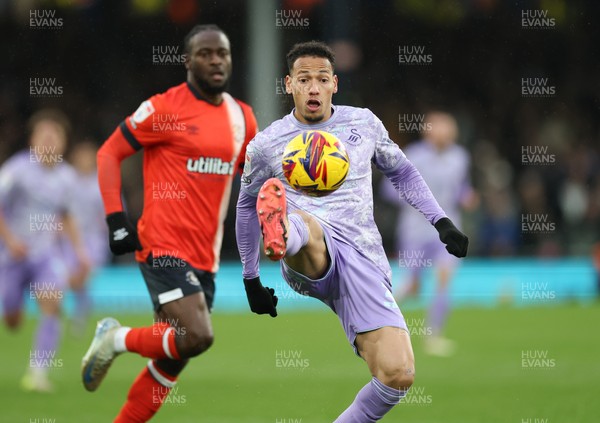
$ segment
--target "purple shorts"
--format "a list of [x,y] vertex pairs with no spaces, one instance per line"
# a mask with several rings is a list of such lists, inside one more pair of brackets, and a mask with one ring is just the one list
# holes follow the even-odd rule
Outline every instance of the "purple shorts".
[[323,227],[327,248],[331,263],[325,275],[319,279],[313,280],[299,273],[288,267],[283,259],[280,263],[283,276],[290,287],[301,295],[306,295],[319,299],[330,307],[337,315],[344,329],[348,340],[358,355],[355,343],[357,334],[367,332],[387,326],[397,327],[408,331],[405,320],[393,297],[391,289],[391,282],[382,271],[371,261],[362,255],[354,248],[342,241],[333,237],[328,229]]
[[406,269],[411,275],[420,276],[425,269],[436,267],[443,267],[452,270],[458,265],[459,259],[452,255],[445,249],[445,245],[437,238],[433,238],[428,240],[422,240],[418,242],[402,242],[407,247],[399,249],[398,254],[398,261],[400,269]]
[[[106,240],[102,239],[88,237],[83,239],[84,246],[90,260],[93,268],[97,268],[106,264],[109,258],[109,251]],[[70,272],[76,272],[79,268],[79,263],[73,247],[70,241],[66,240],[63,240],[60,247],[63,254],[63,258],[66,266]]]
[[61,258],[56,255],[45,255],[45,256],[33,259],[29,258],[22,261],[4,260],[0,265],[0,289],[3,314],[12,313],[22,309],[25,294],[31,300],[44,299],[62,300],[68,288],[65,265]]

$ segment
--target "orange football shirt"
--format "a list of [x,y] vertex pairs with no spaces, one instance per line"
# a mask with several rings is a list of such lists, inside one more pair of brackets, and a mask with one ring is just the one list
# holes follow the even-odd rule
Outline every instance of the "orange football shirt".
[[251,107],[223,92],[224,99],[220,105],[214,105],[204,100],[195,88],[186,82],[144,101],[134,113],[123,121],[118,130],[134,150],[143,149],[144,209],[138,224],[138,234],[143,250],[136,252],[136,261],[145,262],[151,253],[153,257],[172,256],[186,260],[194,267],[215,273],[218,269],[224,221],[229,203],[233,175],[242,167],[247,143],[253,138],[257,131],[257,124]]

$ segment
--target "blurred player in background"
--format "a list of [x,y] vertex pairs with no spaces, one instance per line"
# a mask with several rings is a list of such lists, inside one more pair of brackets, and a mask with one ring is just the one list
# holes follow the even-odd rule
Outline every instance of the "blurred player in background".
[[[106,318],[99,322],[95,337],[83,360],[82,375],[85,388],[90,391],[96,390],[117,354],[129,351],[151,359],[131,387],[126,401],[115,422],[146,422],[156,413],[189,359],[207,350],[214,340],[210,316],[214,295],[214,277],[218,268],[224,222],[234,173],[242,168],[246,145],[257,131],[256,120],[250,107],[225,92],[232,68],[229,38],[215,25],[200,25],[193,28],[183,41],[186,57],[187,81],[143,102],[135,113],[123,121],[98,152],[99,183],[107,217],[111,250],[117,255],[134,251],[154,305],[155,322],[152,326],[136,328],[122,327],[115,319]],[[140,149],[144,149],[144,210],[136,229],[129,223],[121,202],[121,161]]]
[[[409,205],[410,198],[404,198],[385,177],[381,187],[381,195],[391,202],[401,206],[396,231],[396,237],[400,267],[407,269],[409,280],[397,290],[396,298],[399,303],[419,292],[423,271],[431,266],[435,268],[437,284],[434,297],[428,311],[427,326],[431,331],[426,340],[425,349],[430,354],[444,356],[452,354],[455,348],[455,343],[441,336],[449,311],[448,284],[458,262],[457,258],[447,252],[443,245],[439,243],[439,235],[422,217],[420,213]],[[412,144],[405,149],[406,156],[419,171],[434,197],[452,221],[461,227],[461,208],[472,210],[477,204],[477,197],[469,182],[469,154],[463,147],[456,144],[458,129],[456,121],[450,114],[436,111],[427,114],[424,121],[426,129],[423,134],[424,139]]]
[[73,246],[68,239],[64,239],[63,246],[69,277],[69,285],[75,296],[75,309],[72,316],[71,331],[77,336],[82,334],[91,311],[91,300],[87,286],[88,280],[93,270],[106,264],[109,257],[109,249],[107,239],[107,231],[103,209],[103,204],[98,185],[96,162],[97,146],[92,140],[85,140],[74,145],[69,157],[70,161],[76,172],[77,182],[70,196],[78,200],[73,203],[73,211],[75,220],[82,238],[82,242],[90,260],[91,268],[85,269],[78,265]]
[[5,324],[11,329],[17,329],[23,321],[24,294],[37,301],[41,315],[29,360],[29,368],[22,381],[23,388],[27,390],[47,392],[54,389],[48,377],[48,370],[59,363],[56,353],[61,333],[60,315],[62,300],[68,285],[66,269],[60,251],[61,235],[66,235],[73,246],[74,261],[84,273],[89,269],[89,260],[80,239],[73,215],[73,203],[79,199],[71,197],[77,183],[75,172],[63,159],[68,137],[69,121],[59,110],[40,110],[29,119],[30,149],[14,155],[5,162],[0,170],[0,286]]
[[[295,45],[287,55],[289,74],[286,78],[286,91],[293,96],[295,107],[291,113],[259,133],[249,145],[237,207],[236,233],[243,266],[243,277],[251,311],[276,317],[277,298],[272,289],[263,286],[259,277],[259,240],[262,229],[265,253],[271,260],[280,260],[282,274],[293,290],[321,300],[338,315],[349,342],[357,354],[365,360],[373,377],[360,391],[352,404],[336,419],[337,423],[378,421],[405,396],[414,379],[414,357],[406,323],[391,293],[391,272],[373,216],[372,163],[389,178],[405,194],[414,194],[412,203],[439,232],[442,241],[452,253],[462,257],[466,254],[468,240],[450,221],[435,200],[416,169],[392,141],[380,120],[370,110],[346,106],[332,106],[332,96],[337,90],[337,77],[334,73],[334,56],[329,47],[322,43],[314,41]],[[326,197],[311,197],[295,192],[285,181],[281,164],[282,150],[293,137],[309,129],[326,131],[335,135],[345,144],[350,160],[350,169],[347,179],[339,189]]]

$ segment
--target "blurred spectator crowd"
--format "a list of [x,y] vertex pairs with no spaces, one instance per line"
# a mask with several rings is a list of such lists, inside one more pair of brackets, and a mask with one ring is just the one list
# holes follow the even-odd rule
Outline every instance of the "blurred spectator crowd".
[[[385,0],[373,1],[290,0],[274,2],[280,10],[295,10],[309,25],[277,29],[282,41],[281,62],[272,64],[285,76],[284,53],[294,42],[316,38],[329,42],[337,52],[340,87],[334,102],[370,108],[384,123],[392,139],[403,147],[421,137],[421,130],[408,128],[405,122],[418,121],[430,110],[445,110],[456,118],[459,128],[459,141],[471,154],[472,183],[480,198],[479,206],[465,216],[464,226],[471,239],[471,254],[482,256],[589,256],[592,246],[600,240],[600,86],[600,32],[592,30],[597,24],[599,4],[592,1],[523,1],[515,4],[493,0],[422,2]],[[184,66],[157,64],[151,60],[155,46],[181,46],[184,35],[196,23],[216,23],[230,34],[235,71],[229,92],[251,104],[246,70],[254,57],[249,57],[245,45],[250,27],[246,19],[248,1],[83,1],[0,1],[0,41],[4,57],[0,64],[0,163],[27,144],[26,119],[42,106],[60,108],[72,119],[72,144],[91,137],[98,145],[145,99],[185,80]],[[140,155],[124,167],[124,188],[129,210],[135,218],[142,210]],[[376,218],[392,257],[395,207],[379,199],[376,192]],[[32,10],[52,10],[62,23],[54,28],[32,28],[30,20]],[[53,78],[53,84],[62,88],[59,96],[33,96],[30,89],[36,78]],[[223,258],[237,258],[232,219],[224,238]],[[545,12],[545,18],[528,27],[522,19],[534,10]],[[289,111],[290,102],[282,102],[273,82],[273,101],[280,103],[282,115]],[[420,63],[408,63],[407,55],[422,59]]]

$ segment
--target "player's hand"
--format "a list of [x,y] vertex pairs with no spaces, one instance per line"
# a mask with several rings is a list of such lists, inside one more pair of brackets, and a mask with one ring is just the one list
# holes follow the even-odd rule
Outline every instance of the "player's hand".
[[251,311],[258,314],[268,314],[272,317],[276,317],[277,313],[276,306],[278,302],[278,297],[274,293],[274,289],[262,285],[258,276],[254,278],[248,279],[244,278],[244,283],[247,296]]
[[28,247],[24,243],[17,239],[13,237],[9,237],[6,243],[7,248],[11,256],[14,260],[19,261],[23,260],[27,257],[28,251]]
[[78,248],[76,251],[76,255],[78,260],[78,267],[76,271],[71,275],[70,280],[70,285],[72,289],[78,290],[83,289],[86,282],[91,272],[92,268],[92,263],[86,252]]
[[109,229],[109,246],[114,255],[120,255],[142,249],[137,233],[133,226],[129,222],[125,213],[123,212],[118,212],[107,215],[106,219]]
[[446,250],[451,254],[457,257],[465,257],[468,249],[468,237],[458,230],[449,218],[445,217],[437,221],[434,226],[438,231],[440,239],[446,246]]

